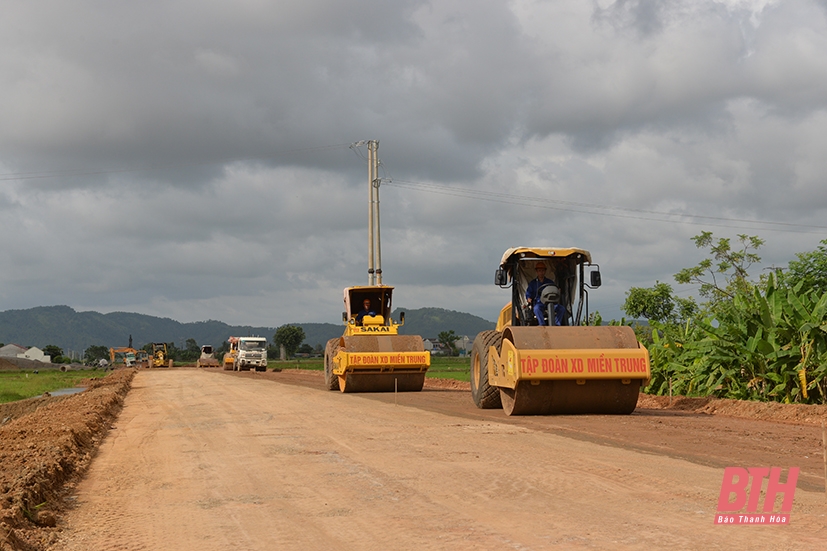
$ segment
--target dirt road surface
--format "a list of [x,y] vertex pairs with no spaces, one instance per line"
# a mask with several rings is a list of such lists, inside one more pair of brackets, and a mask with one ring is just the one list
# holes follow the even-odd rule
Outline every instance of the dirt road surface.
[[[432,389],[420,393],[349,395],[324,391],[319,376],[282,373],[234,374],[213,370],[177,369],[138,372],[118,419],[73,497],[77,504],[60,523],[63,528],[55,550],[369,550],[705,549],[802,550],[826,548],[827,512],[821,459],[820,428],[641,409],[631,416],[536,417],[508,418],[500,411],[477,411],[466,392]],[[789,526],[722,526],[713,524],[724,466],[801,466],[801,474]]]

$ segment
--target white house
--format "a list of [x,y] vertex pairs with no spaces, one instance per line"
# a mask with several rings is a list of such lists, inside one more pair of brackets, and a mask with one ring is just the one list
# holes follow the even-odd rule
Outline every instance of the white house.
[[5,357],[22,358],[47,363],[51,363],[51,359],[50,356],[44,354],[42,350],[36,347],[32,347],[27,349],[21,346],[14,344],[8,344],[0,348],[0,357]]
[[21,354],[18,354],[17,357],[41,362],[46,363],[51,363],[51,357],[47,355],[40,349],[36,347],[31,347]]
[[18,357],[18,355],[26,352],[26,348],[15,344],[8,344],[0,348],[0,357]]

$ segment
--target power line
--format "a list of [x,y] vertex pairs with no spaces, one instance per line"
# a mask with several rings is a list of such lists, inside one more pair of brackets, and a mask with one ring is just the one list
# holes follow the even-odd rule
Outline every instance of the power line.
[[[593,204],[503,193],[402,180],[392,179],[382,183],[402,188],[444,195],[508,204],[568,212],[672,223],[677,221],[694,225],[756,230],[820,234],[827,230],[827,226],[821,226],[769,221],[762,221],[700,215],[688,213],[673,213],[606,205]],[[735,224],[746,224],[756,227],[745,228]],[[696,220],[707,220],[702,222]]]
[[[821,226],[770,221],[762,221],[681,213],[666,212],[552,199],[519,195],[395,179],[389,177],[383,180],[383,184],[418,191],[493,202],[568,212],[641,220],[672,223],[677,221],[692,225],[754,230],[817,234],[827,231],[827,226]],[[262,161],[267,157],[239,157],[195,163],[191,162],[171,163],[146,167],[100,170],[83,169],[22,172],[0,174],[0,181],[16,181],[143,172],[193,166],[204,166],[249,161]],[[343,143],[337,144],[281,150],[278,154],[284,154],[350,148],[360,157],[364,159],[359,147],[362,143]],[[387,167],[380,163],[384,172]],[[743,224],[751,226],[744,229]]]

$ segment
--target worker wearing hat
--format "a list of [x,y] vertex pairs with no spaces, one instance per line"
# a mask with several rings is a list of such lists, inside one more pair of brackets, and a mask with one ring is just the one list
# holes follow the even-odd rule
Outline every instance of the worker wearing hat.
[[[539,297],[539,293],[542,288],[549,285],[557,285],[554,281],[545,277],[546,269],[545,263],[541,262],[537,262],[535,266],[535,270],[537,277],[530,282],[526,291],[526,300],[531,306],[539,325],[543,326],[548,325],[546,318],[546,305],[542,304]],[[554,304],[554,325],[561,325],[565,314],[565,308],[559,304]]]

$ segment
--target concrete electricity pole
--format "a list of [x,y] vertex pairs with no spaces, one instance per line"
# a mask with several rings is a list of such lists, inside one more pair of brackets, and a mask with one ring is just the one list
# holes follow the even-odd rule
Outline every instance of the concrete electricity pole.
[[369,186],[368,217],[368,285],[382,285],[382,280],[379,199],[379,188],[381,181],[379,177],[378,140],[364,140],[351,144],[351,150],[366,145],[368,152],[368,182]]

